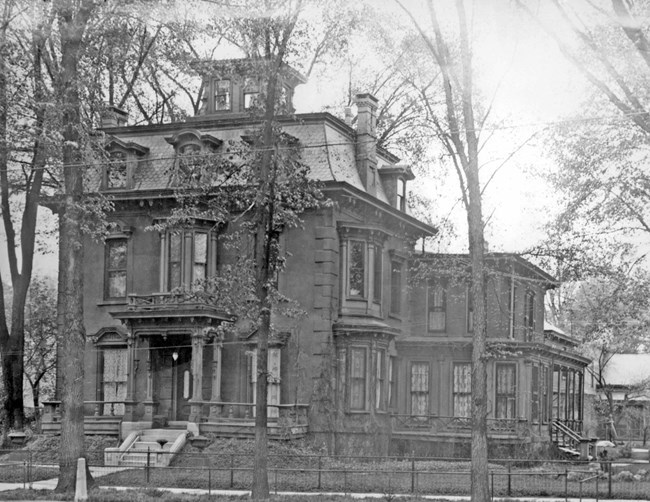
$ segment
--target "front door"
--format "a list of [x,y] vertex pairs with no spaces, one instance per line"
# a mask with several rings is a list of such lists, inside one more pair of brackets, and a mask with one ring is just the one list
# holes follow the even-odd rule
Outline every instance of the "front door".
[[189,401],[192,395],[191,354],[191,347],[180,347],[176,349],[178,357],[172,364],[173,371],[172,372],[174,383],[172,401],[172,408],[176,421],[186,421],[189,419],[190,411]]
[[154,383],[158,390],[159,413],[165,415],[169,420],[178,421],[188,421],[190,412],[189,401],[191,394],[191,347],[185,346],[179,341],[178,345],[161,347],[157,349],[159,355],[158,360],[159,368],[157,381]]

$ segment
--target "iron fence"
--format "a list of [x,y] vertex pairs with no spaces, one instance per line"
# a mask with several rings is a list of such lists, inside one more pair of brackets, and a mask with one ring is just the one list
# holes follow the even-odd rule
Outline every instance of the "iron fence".
[[[270,486],[273,491],[365,493],[397,494],[402,493],[448,495],[470,495],[470,464],[468,459],[438,459],[423,457],[363,457],[316,455],[269,455],[268,469]],[[650,491],[650,475],[642,469],[637,474],[616,472],[611,461],[594,464],[560,461],[537,461],[512,459],[489,461],[490,490],[494,497],[541,496],[570,498],[644,498]],[[156,467],[156,458],[162,452],[150,450],[140,466],[107,466],[103,464],[101,452],[89,452],[88,461],[97,483],[102,486],[196,488],[210,491],[218,489],[251,489],[253,474],[253,454],[183,452],[176,455],[169,467]],[[0,451],[0,482],[22,483],[26,486],[35,481],[57,476],[56,465],[35,464],[29,451],[19,458],[13,451]]]

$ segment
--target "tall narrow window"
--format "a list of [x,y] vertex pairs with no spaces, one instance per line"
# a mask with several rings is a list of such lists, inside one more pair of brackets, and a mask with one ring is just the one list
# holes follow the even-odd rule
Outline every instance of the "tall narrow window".
[[543,423],[547,423],[549,419],[548,414],[548,382],[549,374],[547,366],[541,366],[541,383],[540,387],[541,401],[541,418]]
[[517,295],[517,288],[514,284],[514,278],[511,287],[510,310],[509,324],[510,334],[510,338],[515,338],[516,332],[516,311],[517,305],[516,301]]
[[495,417],[501,419],[512,419],[516,418],[516,366],[512,363],[496,364],[496,397],[495,402],[496,406],[495,413]]
[[374,279],[373,290],[373,301],[377,303],[381,303],[382,291],[383,262],[382,257],[382,251],[379,246],[375,246],[374,261],[374,271],[373,275]]
[[391,290],[390,313],[392,314],[401,315],[402,293],[402,263],[394,260],[391,264]]
[[535,328],[535,295],[532,291],[527,291],[525,298],[524,325],[525,333],[525,340],[529,342],[533,340],[533,336]]
[[102,401],[104,401],[103,412],[104,415],[124,415],[124,406],[123,401],[126,401],[127,381],[127,350],[124,348],[107,348],[102,350],[102,383],[101,387],[102,393]]
[[389,387],[388,385],[388,405],[390,409],[396,409],[397,391],[397,374],[396,357],[390,355],[389,359],[388,372]]
[[411,406],[411,415],[419,416],[428,415],[429,393],[429,363],[425,362],[414,362],[411,366],[411,384],[410,388]]
[[551,418],[556,419],[560,418],[560,396],[559,392],[560,380],[560,368],[554,365],[552,375],[552,390],[551,388],[552,397]]
[[398,210],[405,211],[406,209],[406,184],[403,178],[398,178],[397,183],[396,206]]
[[439,332],[445,331],[446,327],[446,294],[444,286],[438,282],[430,282],[427,288],[427,301],[428,331]]
[[467,297],[466,306],[466,316],[467,332],[474,332],[474,302],[472,290],[472,286],[470,284],[467,288],[467,292],[466,299]]
[[183,242],[182,234],[176,232],[169,235],[168,269],[168,285],[170,290],[180,287],[182,284],[182,240]]
[[107,188],[126,188],[127,184],[127,158],[125,153],[121,151],[112,151],[109,155],[108,165],[106,172],[106,184]]
[[539,368],[536,364],[532,366],[531,385],[531,419],[533,423],[538,423],[540,419],[540,389]]
[[350,410],[359,411],[366,410],[366,348],[350,348]]
[[453,368],[453,417],[471,417],[471,363],[454,363]]
[[105,297],[108,299],[126,298],[127,259],[127,239],[110,239],[106,241],[105,275]]
[[208,234],[204,232],[196,232],[194,236],[193,265],[193,276],[192,278],[193,282],[205,280],[207,275],[208,251]]
[[361,241],[350,241],[349,245],[348,280],[348,294],[352,297],[359,297],[363,298],[365,295],[365,276],[366,258],[365,254],[366,246],[365,242]]
[[378,350],[377,353],[376,367],[375,398],[375,406],[377,410],[385,410],[386,408],[384,396],[385,396],[385,350]]
[[259,81],[256,79],[246,78],[244,84],[243,93],[243,97],[244,109],[249,110],[258,105],[259,95]]
[[227,111],[231,110],[231,86],[230,80],[215,80],[214,83],[214,95],[215,111]]

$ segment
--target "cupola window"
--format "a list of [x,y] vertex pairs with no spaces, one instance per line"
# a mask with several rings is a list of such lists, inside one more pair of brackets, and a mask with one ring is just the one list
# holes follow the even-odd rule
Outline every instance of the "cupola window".
[[214,80],[214,107],[215,111],[231,111],[231,80]]

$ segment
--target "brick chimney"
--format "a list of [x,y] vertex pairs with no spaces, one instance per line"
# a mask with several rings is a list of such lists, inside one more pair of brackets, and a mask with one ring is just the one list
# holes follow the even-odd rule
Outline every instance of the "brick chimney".
[[101,128],[110,128],[126,126],[128,119],[128,113],[124,110],[112,105],[108,105],[102,114],[101,119]]
[[376,196],[377,192],[377,185],[379,182],[377,171],[376,117],[376,113],[378,100],[370,94],[356,94],[355,101],[357,108],[356,160],[359,174],[362,182],[367,192],[371,195]]

